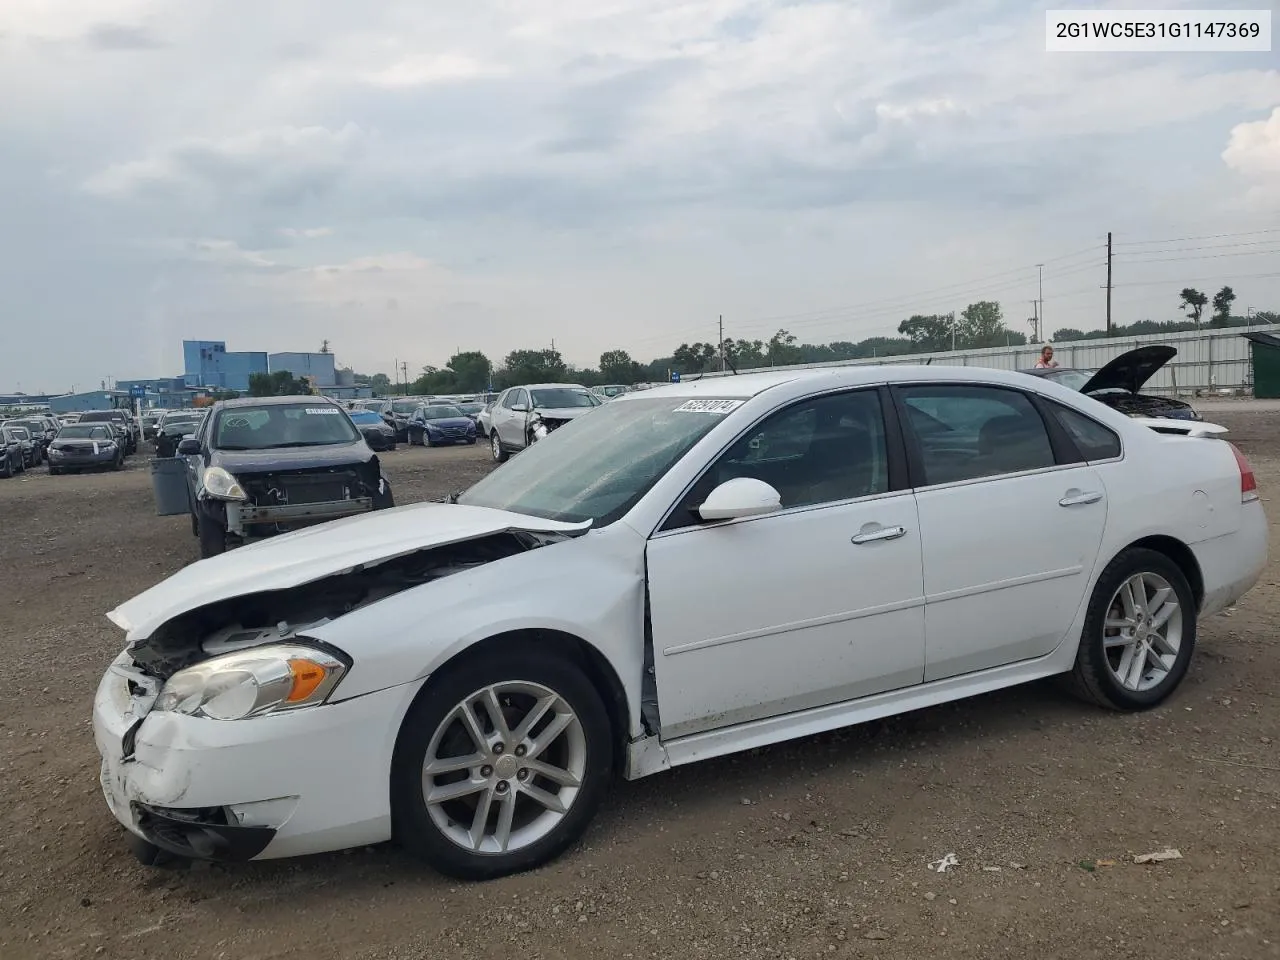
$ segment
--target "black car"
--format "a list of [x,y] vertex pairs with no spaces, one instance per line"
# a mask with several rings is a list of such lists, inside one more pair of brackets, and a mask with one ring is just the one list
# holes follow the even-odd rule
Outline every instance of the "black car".
[[154,443],[157,457],[166,458],[176,456],[178,445],[185,436],[194,435],[197,431],[206,414],[206,410],[202,408],[189,410],[176,410],[165,413],[158,422]]
[[222,553],[229,545],[394,505],[391,488],[378,459],[342,406],[319,396],[294,396],[267,398],[241,398],[214,403],[195,436],[181,440],[177,455],[187,458],[187,490],[194,534],[199,538],[202,558]]
[[111,410],[91,411],[81,413],[78,423],[99,423],[103,422],[112,423],[125,447],[125,454],[131,454],[137,451],[139,437],[133,428],[132,419],[126,411],[118,409]]
[[400,397],[383,400],[378,411],[384,421],[395,430],[397,442],[408,442],[408,422],[414,411],[425,402],[427,398],[419,397]]
[[383,419],[376,411],[364,409],[352,409],[349,414],[352,421],[360,431],[371,448],[376,451],[393,451],[397,449],[397,441],[395,429],[387,423]]
[[118,433],[110,423],[78,423],[62,427],[49,449],[49,473],[53,475],[86,469],[122,469],[125,461],[125,446]]
[[1198,421],[1202,419],[1190,404],[1175,398],[1141,393],[1140,389],[1166,364],[1178,353],[1175,348],[1163,345],[1151,345],[1131,350],[1110,361],[1098,370],[1060,367],[1028,369],[1021,372],[1051,380],[1089,396],[1131,417],[1167,418]]
[[45,459],[47,448],[57,433],[56,429],[51,429],[46,421],[42,418],[25,417],[5,421],[2,426],[22,428],[28,431],[34,447],[34,463],[37,465]]
[[42,441],[35,440],[28,428],[9,422],[4,426],[19,440],[22,450],[24,469],[40,465],[42,461],[43,451]]
[[476,442],[476,422],[455,405],[445,404],[428,404],[417,407],[408,423],[409,443],[427,446],[462,443],[472,444]]
[[8,478],[25,471],[26,466],[23,445],[16,430],[0,426],[0,477]]

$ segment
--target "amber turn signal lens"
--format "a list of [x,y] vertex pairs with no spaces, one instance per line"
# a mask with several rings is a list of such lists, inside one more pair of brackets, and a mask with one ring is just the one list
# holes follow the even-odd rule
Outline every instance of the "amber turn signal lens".
[[284,700],[288,703],[297,703],[306,699],[314,693],[327,677],[327,671],[325,667],[312,661],[303,659],[290,659],[288,663],[293,679],[292,687]]

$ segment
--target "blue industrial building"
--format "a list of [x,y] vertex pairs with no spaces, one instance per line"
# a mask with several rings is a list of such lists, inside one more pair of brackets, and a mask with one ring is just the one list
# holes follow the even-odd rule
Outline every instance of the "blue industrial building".
[[269,354],[268,367],[271,372],[286,371],[299,378],[312,378],[316,388],[334,387],[337,383],[334,354],[330,353],[313,353],[284,352]]
[[98,390],[53,397],[48,402],[51,413],[58,414],[110,409],[128,402],[128,393]]
[[228,352],[224,341],[191,341],[183,340],[184,368],[184,382],[187,387],[208,387],[246,392],[249,387],[249,379],[252,374],[269,372],[268,359],[266,352]]

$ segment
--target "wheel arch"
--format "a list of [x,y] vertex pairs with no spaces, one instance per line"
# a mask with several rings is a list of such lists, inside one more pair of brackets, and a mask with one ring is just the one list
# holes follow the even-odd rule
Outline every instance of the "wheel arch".
[[[613,756],[614,773],[620,773],[625,766],[626,748],[629,738],[629,705],[624,687],[614,667],[600,650],[589,642],[569,632],[544,628],[521,628],[498,633],[472,644],[439,665],[431,674],[435,675],[472,660],[488,660],[500,655],[504,649],[517,646],[525,650],[535,646],[578,667],[599,694],[610,723],[610,735],[614,745]],[[416,695],[415,700],[427,695],[432,683],[429,678]],[[404,726],[397,734],[395,751],[399,751],[400,740],[404,733]]]
[[1197,611],[1203,603],[1205,591],[1203,574],[1198,561],[1190,547],[1177,538],[1166,535],[1151,535],[1127,544],[1117,555],[1132,549],[1148,549],[1164,555],[1180,569],[1191,587]]

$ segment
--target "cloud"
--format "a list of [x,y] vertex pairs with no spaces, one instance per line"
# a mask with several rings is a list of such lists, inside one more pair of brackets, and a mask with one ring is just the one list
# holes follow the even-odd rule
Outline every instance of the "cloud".
[[[499,356],[548,331],[580,363],[620,344],[643,356],[712,332],[687,330],[691,317],[796,314],[821,304],[903,296],[903,290],[961,282],[1083,246],[1109,228],[1121,236],[1177,236],[1251,229],[1250,193],[1275,180],[1280,73],[1269,56],[1069,56],[1044,53],[1043,12],[1006,0],[560,0],[553,4],[476,0],[465,8],[403,0],[183,0],[5,0],[0,14],[0,206],[0,312],[76,330],[93,320],[123,328],[146,316],[170,337],[215,331],[226,340],[341,338],[362,313],[388,329],[349,348],[373,351],[394,335],[398,350],[439,364],[457,337]],[[1056,301],[1051,314],[1064,325],[1095,326],[1097,278],[1081,275],[1075,303]],[[893,330],[889,314],[812,330],[849,339]],[[52,372],[105,362],[90,356],[49,359]],[[1237,262],[1226,258],[1197,268],[1228,273]],[[1164,294],[1154,287],[1149,309],[1158,316]],[[0,388],[13,376],[0,355]]]
[[85,42],[90,48],[105,51],[132,51],[157,49],[165,47],[166,43],[154,37],[142,27],[119,24],[100,24],[90,28],[85,37]]
[[103,197],[124,199],[151,196],[188,189],[207,194],[238,196],[248,200],[286,206],[331,188],[362,150],[366,134],[352,122],[334,130],[320,126],[300,127],[289,126],[251,132],[217,140],[198,138],[186,139],[141,159],[114,164],[89,177],[82,186],[89,192]]
[[1280,185],[1280,107],[1275,107],[1267,119],[1239,124],[1232,128],[1227,146],[1221,155],[1228,167],[1247,178],[1270,182],[1273,187]]

